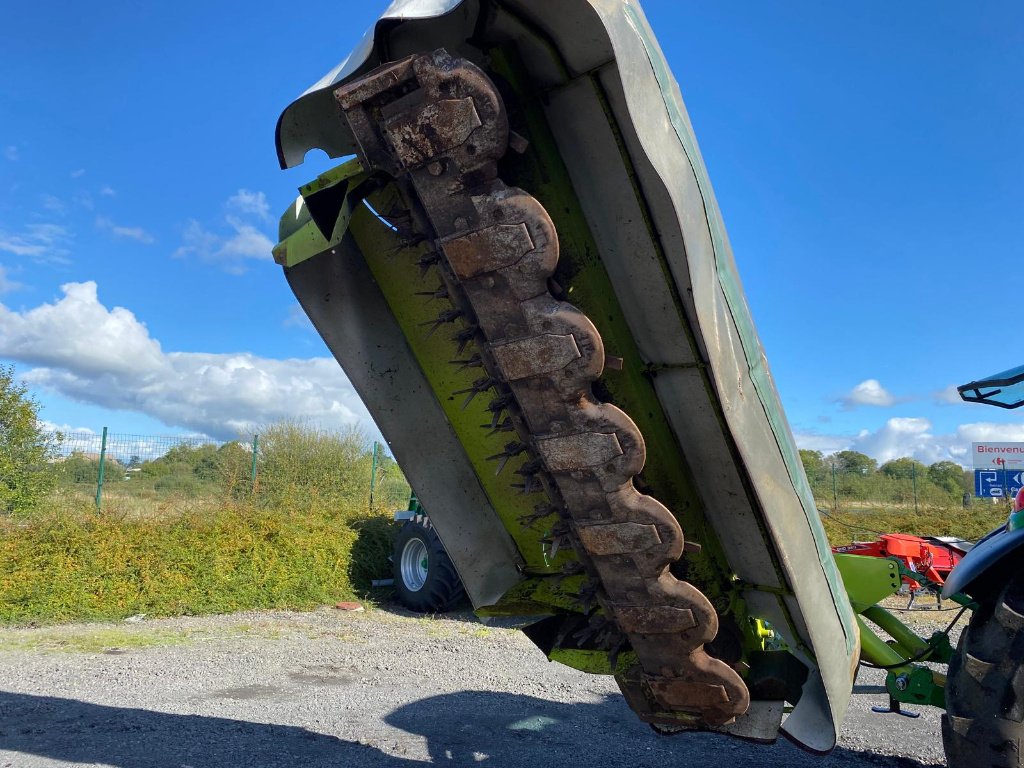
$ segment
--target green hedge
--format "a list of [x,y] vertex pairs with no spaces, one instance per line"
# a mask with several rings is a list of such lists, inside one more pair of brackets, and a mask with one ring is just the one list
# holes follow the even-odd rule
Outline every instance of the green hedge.
[[0,528],[0,623],[51,623],[76,620],[116,620],[139,613],[156,616],[226,612],[254,608],[306,608],[355,596],[350,581],[352,547],[358,535],[343,516],[316,510],[273,512],[254,507],[225,505],[217,510],[162,519],[128,520],[67,510],[25,521],[2,521]]

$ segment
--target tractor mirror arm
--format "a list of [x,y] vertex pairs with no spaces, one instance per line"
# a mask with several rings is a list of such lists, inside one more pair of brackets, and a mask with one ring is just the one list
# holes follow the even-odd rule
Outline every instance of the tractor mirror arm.
[[1008,409],[1013,409],[1024,405],[1024,365],[957,387],[958,394],[964,401],[986,404]]

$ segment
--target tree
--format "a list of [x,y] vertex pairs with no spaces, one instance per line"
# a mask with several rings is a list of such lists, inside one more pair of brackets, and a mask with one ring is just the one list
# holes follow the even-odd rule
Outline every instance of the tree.
[[829,472],[829,468],[825,461],[821,452],[813,450],[801,449],[799,453],[807,478],[812,485],[820,482],[825,479]]
[[55,481],[54,460],[60,437],[42,430],[38,420],[39,405],[29,394],[26,386],[16,381],[13,366],[0,366],[0,513],[30,512],[52,489]]
[[220,479],[222,474],[220,456],[216,446],[211,444],[193,448],[191,457],[192,473],[199,481],[212,482]]
[[966,473],[961,466],[951,461],[941,461],[930,465],[927,471],[928,479],[933,483],[951,493],[971,492],[973,488],[973,475]]
[[886,462],[880,467],[879,471],[889,477],[895,479],[911,479],[915,477],[923,481],[927,474],[927,469],[924,464],[911,458],[906,457],[902,457]]
[[95,484],[98,478],[99,462],[98,456],[94,454],[90,456],[80,451],[74,451],[63,459],[58,466],[58,474],[62,482],[70,484]]
[[877,462],[872,458],[860,452],[849,450],[834,453],[830,458],[837,472],[841,474],[851,474],[864,476],[873,474],[877,468]]

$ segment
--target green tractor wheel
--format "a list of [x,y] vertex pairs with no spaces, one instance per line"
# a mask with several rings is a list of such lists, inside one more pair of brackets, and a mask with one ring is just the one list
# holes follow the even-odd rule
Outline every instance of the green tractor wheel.
[[410,610],[422,613],[438,613],[448,611],[466,597],[462,581],[435,530],[426,517],[418,516],[405,523],[396,536],[393,553],[393,571],[396,596],[401,604]]
[[946,690],[947,712],[942,719],[942,734],[949,768],[1021,768],[1024,764],[1020,750],[1024,737],[1024,627],[1024,575],[1013,577],[995,601],[984,605],[975,612],[968,627],[961,636],[957,651],[950,664]]

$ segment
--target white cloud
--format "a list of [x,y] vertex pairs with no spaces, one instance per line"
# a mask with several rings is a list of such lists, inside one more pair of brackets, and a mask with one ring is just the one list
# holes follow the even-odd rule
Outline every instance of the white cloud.
[[42,206],[44,210],[61,215],[65,213],[66,207],[63,201],[59,198],[50,194],[44,194],[42,197]]
[[929,420],[922,418],[899,417],[889,419],[881,429],[872,433],[861,433],[854,442],[855,449],[876,459],[881,463],[908,455],[929,464],[948,457],[943,455],[948,447],[936,444],[935,436],[930,433],[931,425]]
[[71,239],[69,231],[63,226],[48,223],[28,224],[22,232],[13,233],[0,229],[0,251],[32,258],[37,261],[67,263],[66,257],[69,252],[66,246]]
[[74,170],[69,174],[71,178],[76,179],[82,177],[87,172],[83,167],[78,169]]
[[111,220],[104,217],[98,217],[95,222],[98,229],[109,231],[116,239],[130,239],[145,244],[151,244],[155,242],[155,238],[147,232],[142,227],[127,227],[114,224]]
[[0,264],[0,294],[17,290],[23,287],[21,284],[9,278],[6,267]]
[[39,256],[45,253],[47,249],[45,244],[37,241],[33,238],[24,234],[18,235],[5,232],[0,232],[0,251],[5,251],[18,256]]
[[77,206],[89,211],[94,210],[95,206],[93,199],[88,193],[82,192],[76,192],[72,198],[73,203]]
[[831,435],[814,432],[794,432],[794,438],[799,448],[807,450],[818,451],[826,455],[849,448],[853,439],[847,436]]
[[270,220],[270,214],[269,205],[264,192],[255,192],[245,189],[241,189],[227,200],[226,205],[227,210],[247,215],[253,215],[265,220]]
[[861,406],[890,407],[896,402],[895,398],[885,389],[881,385],[877,379],[868,379],[855,386],[850,392],[843,396],[839,400],[845,410],[851,410]]
[[96,282],[66,284],[62,286],[63,298],[52,304],[46,304],[18,313],[0,305],[0,354],[33,365],[48,367],[68,367],[86,376],[106,374],[128,375],[135,370],[152,370],[157,368],[162,357],[159,343],[149,337],[147,330],[128,309],[117,307],[109,311],[98,302]]
[[1024,424],[999,424],[982,422],[961,425],[956,433],[966,442],[1024,442]]
[[105,185],[100,190],[100,195],[102,196],[113,197],[117,195],[116,191],[112,187]]
[[254,226],[246,223],[234,217],[228,217],[228,223],[234,228],[235,234],[224,240],[217,258],[238,259],[254,258],[259,259],[270,259],[274,243]]
[[960,396],[955,385],[951,385],[939,391],[932,393],[932,399],[942,405],[963,404],[964,402]]
[[190,255],[196,255],[205,260],[209,260],[209,254],[213,253],[220,247],[221,239],[218,235],[208,231],[196,220],[192,219],[187,222],[183,234],[184,244],[176,250],[175,257],[186,257]]
[[358,424],[372,430],[372,420],[333,358],[291,359],[279,360],[258,357],[248,353],[226,354],[166,352],[130,310],[118,306],[110,310],[99,301],[95,282],[65,284],[60,300],[17,313],[0,304],[0,356],[34,366],[21,377],[31,386],[44,388],[80,402],[146,414],[174,427],[188,429],[220,439],[231,439],[258,429],[261,425],[285,419],[307,418],[329,429]]
[[796,433],[795,438],[799,448],[820,451],[825,454],[843,450],[855,450],[875,458],[880,464],[896,458],[911,457],[928,464],[948,460],[966,466],[970,465],[970,443],[975,442],[1024,442],[1024,424],[1002,424],[979,422],[960,425],[953,433],[933,434],[931,422],[926,418],[898,417],[890,419],[879,430],[872,432],[865,430],[854,436],[830,435],[815,433]]
[[282,324],[286,327],[294,327],[313,331],[315,329],[308,316],[299,304],[295,303],[289,309],[288,314]]
[[20,160],[20,155],[19,151],[17,147],[13,145],[7,145],[4,150],[4,155],[7,160],[13,162]]
[[136,240],[145,244],[150,244],[155,242],[155,238],[140,227],[131,227],[113,226],[111,230],[116,237]]
[[41,418],[37,423],[42,430],[49,432],[74,433],[83,435],[100,436],[94,430],[88,427],[78,427],[67,424],[58,424]]
[[242,274],[246,268],[246,261],[254,259],[270,261],[274,242],[259,229],[269,218],[269,206],[263,193],[243,189],[227,200],[222,232],[213,231],[196,220],[190,220],[186,225],[183,235],[183,243],[173,254],[182,258],[194,256],[207,263],[218,264],[226,271],[233,274]]

